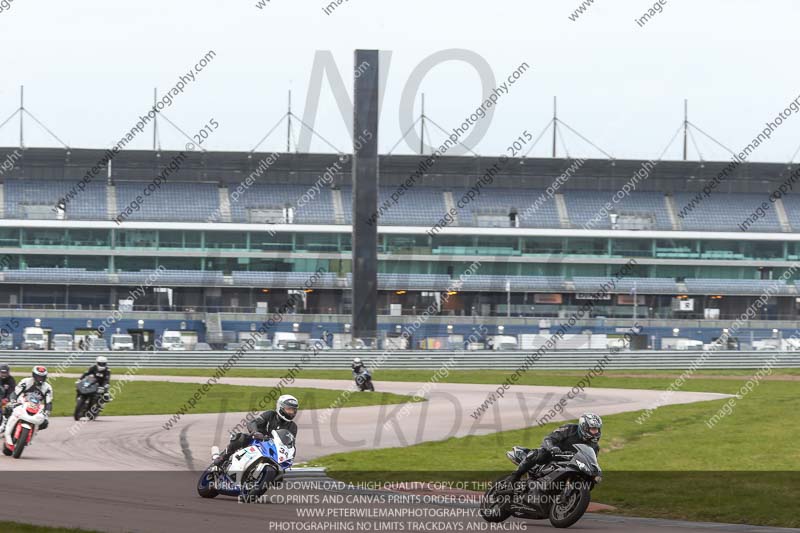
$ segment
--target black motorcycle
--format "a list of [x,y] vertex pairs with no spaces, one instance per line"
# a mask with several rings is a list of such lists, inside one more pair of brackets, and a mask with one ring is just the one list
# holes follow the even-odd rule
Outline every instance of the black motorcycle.
[[355,382],[360,391],[369,391],[374,392],[375,390],[374,383],[373,385],[371,374],[366,367],[362,367],[359,371],[354,371]]
[[[529,519],[549,519],[551,524],[558,528],[566,528],[576,523],[585,513],[591,498],[590,494],[595,485],[601,481],[601,470],[594,450],[587,445],[576,444],[577,453],[564,452],[553,456],[548,464],[538,465],[532,469],[518,483],[511,483],[507,475],[492,484],[481,499],[479,514],[488,522],[501,522],[512,516]],[[506,454],[512,462],[517,465],[523,460],[530,450],[525,448],[515,447]]]
[[102,395],[99,392],[99,385],[95,376],[90,375],[76,382],[77,397],[76,395],[76,404],[74,412],[74,419],[77,421],[84,417],[88,417],[91,421],[99,416],[100,408],[100,399]]

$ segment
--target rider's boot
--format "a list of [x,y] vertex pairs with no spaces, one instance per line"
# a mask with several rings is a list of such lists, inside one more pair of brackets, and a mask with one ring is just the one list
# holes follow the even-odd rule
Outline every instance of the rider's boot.
[[235,449],[231,450],[232,444],[230,444],[220,453],[212,455],[212,463],[214,466],[221,467],[229,458],[236,450]]

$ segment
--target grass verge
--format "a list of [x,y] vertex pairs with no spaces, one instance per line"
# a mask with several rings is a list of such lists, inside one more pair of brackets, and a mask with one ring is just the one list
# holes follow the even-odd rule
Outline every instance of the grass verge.
[[[621,369],[606,372],[603,376],[594,379],[591,386],[606,387],[656,389],[663,388],[665,379],[673,379],[681,374],[683,370],[661,370]],[[585,370],[530,370],[522,375],[517,385],[564,386],[572,387],[579,378],[585,375]],[[450,370],[449,375],[441,378],[440,382],[484,384],[500,384],[508,375],[510,371],[504,370],[478,369],[480,370]],[[409,369],[377,369],[374,374],[376,384],[382,381],[415,382],[428,382],[436,369],[419,370]],[[210,377],[213,373],[213,369],[203,368],[145,368],[138,372],[142,375]],[[728,370],[711,369],[695,371],[693,379],[716,379],[732,381],[739,377],[746,379],[753,374],[755,370],[745,369]],[[305,369],[296,375],[297,379],[325,379],[352,380],[352,375],[349,369]],[[230,377],[280,378],[286,375],[286,369],[260,369],[232,368],[225,376]],[[774,379],[797,380],[800,376],[800,368],[794,369],[775,369]],[[31,368],[13,368],[15,376],[28,376]],[[63,371],[67,373],[82,373],[87,369],[83,367],[72,367]],[[682,390],[699,390],[686,387]],[[118,368],[117,372],[122,372],[125,368]]]
[[[124,385],[114,401],[110,402],[103,411],[103,416],[121,415],[173,414],[182,408],[199,388],[201,384],[160,382],[130,381]],[[213,387],[196,405],[191,411],[192,414],[231,412],[245,412],[255,407],[270,390],[262,387],[225,385],[220,384]],[[326,409],[340,398],[342,391],[333,390],[289,387],[282,392],[297,396],[302,409]],[[54,378],[49,381],[54,387],[54,403],[53,416],[71,416],[75,406],[75,395],[74,378]],[[352,394],[342,398],[340,407],[353,407],[402,403],[414,400],[412,397],[380,392],[376,393]]]
[[11,533],[98,533],[89,530],[68,528],[56,528],[11,522],[0,521],[0,531]]

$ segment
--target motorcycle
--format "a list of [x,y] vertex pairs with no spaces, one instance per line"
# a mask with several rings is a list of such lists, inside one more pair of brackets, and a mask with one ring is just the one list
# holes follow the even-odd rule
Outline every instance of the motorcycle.
[[79,421],[81,418],[86,417],[92,420],[99,416],[99,402],[101,395],[98,391],[99,387],[97,380],[92,374],[83,379],[76,381],[76,387],[77,393],[74,414],[74,420]]
[[[286,471],[292,466],[295,454],[295,438],[286,428],[271,432],[271,437],[264,440],[253,439],[248,446],[237,451],[221,466],[212,465],[203,472],[197,486],[197,493],[204,498],[213,498],[219,495],[235,496],[246,502],[253,502],[271,487],[283,480]],[[212,451],[213,457],[219,454],[218,448],[214,447]]]
[[16,459],[20,458],[26,446],[30,445],[34,435],[46,419],[45,406],[41,397],[36,394],[30,394],[20,398],[21,402],[15,406],[5,426],[3,453]]
[[[553,455],[549,464],[535,466],[519,483],[509,483],[507,477],[501,478],[491,485],[481,499],[479,514],[488,522],[499,523],[512,516],[529,519],[548,519],[555,528],[566,528],[572,526],[583,516],[590,502],[592,489],[601,481],[602,472],[595,453],[591,447],[581,444],[575,444],[576,452]],[[515,447],[506,454],[517,467],[530,450],[522,447]]]
[[355,382],[360,391],[370,391],[374,392],[375,388],[373,383],[371,374],[366,367],[362,367],[359,371],[354,371],[355,377]]

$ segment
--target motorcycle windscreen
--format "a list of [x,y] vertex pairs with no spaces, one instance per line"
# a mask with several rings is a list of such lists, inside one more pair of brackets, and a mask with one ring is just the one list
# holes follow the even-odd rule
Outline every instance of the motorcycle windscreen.
[[598,472],[601,471],[595,450],[588,446],[583,444],[575,444],[574,447],[577,451],[572,460],[573,463],[577,460],[582,462]]
[[284,446],[293,448],[295,445],[295,438],[293,434],[289,431],[285,429],[280,429],[274,432],[278,439]]

